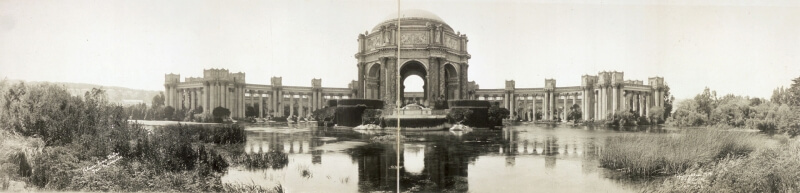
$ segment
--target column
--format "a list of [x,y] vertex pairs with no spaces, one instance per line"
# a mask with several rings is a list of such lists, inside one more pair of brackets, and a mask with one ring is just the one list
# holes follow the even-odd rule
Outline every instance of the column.
[[649,115],[649,111],[651,107],[651,96],[648,95],[646,98],[646,106],[645,104],[646,109],[645,110],[645,114],[646,116]]
[[303,96],[305,95],[301,94],[298,99],[298,116],[301,117],[302,117],[304,112],[303,108],[305,107],[303,99]]
[[282,117],[285,116],[284,113],[284,104],[285,106],[284,100],[285,100],[283,91],[282,90],[278,90],[278,93],[279,97],[277,98],[278,108],[278,115]]
[[317,108],[316,93],[317,93],[316,91],[312,89],[312,92],[309,99],[311,103],[311,106],[310,111],[312,112],[316,110]]
[[278,97],[277,96],[277,91],[273,89],[274,90],[271,90],[270,107],[270,108],[272,111],[272,116],[276,116],[277,115],[276,111],[277,107],[277,103],[276,102]]
[[549,117],[548,115],[549,120],[553,120],[555,116],[554,112],[555,106],[555,94],[552,92],[549,93],[548,109],[549,113],[548,112]]
[[197,92],[196,88],[192,88],[190,94],[191,94],[190,99],[190,108],[189,110],[191,111],[195,109],[197,105]]
[[616,86],[617,85],[613,86],[612,87],[612,114],[615,114],[618,109],[618,104],[619,98]]
[[547,100],[546,98],[547,94],[546,91],[542,97],[542,101],[541,114],[541,120],[546,120],[547,118],[547,113],[546,106]]
[[[241,109],[240,106],[240,97],[239,90],[240,89],[234,82],[233,91],[230,95],[231,95],[231,105],[232,109],[235,109],[232,112],[232,116],[239,117],[244,116],[240,114]],[[243,96],[242,99],[244,99]]]
[[289,116],[294,115],[294,95],[293,93],[289,93]]
[[512,120],[516,120],[516,110],[515,106],[516,102],[516,99],[513,93],[508,93],[510,94],[506,94],[509,96],[509,100],[510,112],[510,117]]
[[593,118],[596,120],[600,120],[600,116],[599,115],[601,110],[600,107],[601,100],[600,99],[600,91],[603,89],[598,89],[597,92],[598,92],[597,94],[593,93],[594,97],[594,103],[593,105],[594,109],[592,110],[593,114]]
[[262,97],[262,94],[260,90],[258,92],[257,90],[258,96],[259,108],[257,109],[258,111],[258,116],[259,118],[263,118],[264,105]]
[[505,94],[504,92],[503,107],[504,108],[509,109],[508,101],[509,95],[507,92]]
[[566,121],[568,107],[567,105],[567,101],[569,97],[569,94],[565,95],[564,96],[563,104],[562,115],[562,120],[565,121]]
[[531,104],[531,119],[529,120],[534,121],[536,120],[536,95],[534,95],[536,94],[532,95]]

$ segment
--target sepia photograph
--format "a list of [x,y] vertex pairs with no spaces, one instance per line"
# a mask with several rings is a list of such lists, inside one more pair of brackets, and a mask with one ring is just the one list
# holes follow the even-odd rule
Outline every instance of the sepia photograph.
[[800,0],[733,1],[727,0],[237,0],[0,0],[0,192],[196,192],[333,193],[434,192],[507,193],[515,192],[620,193],[635,192],[800,192]]

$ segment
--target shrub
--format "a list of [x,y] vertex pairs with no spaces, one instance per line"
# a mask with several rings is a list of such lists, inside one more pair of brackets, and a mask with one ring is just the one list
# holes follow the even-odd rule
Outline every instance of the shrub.
[[382,111],[381,109],[367,109],[363,112],[362,117],[362,125],[370,124],[381,125]]
[[453,108],[452,110],[451,108],[447,115],[447,118],[450,123],[454,123],[461,124],[467,122],[472,115],[473,111],[467,108]]
[[44,149],[43,153],[37,156],[34,160],[33,172],[30,181],[35,185],[41,188],[45,188],[51,190],[62,190],[70,184],[73,176],[77,174],[79,161],[72,150],[64,147],[49,147]]
[[320,122],[326,121],[330,121],[334,120],[335,116],[335,107],[325,107],[327,108],[319,109],[315,110],[312,114],[312,115],[314,118],[316,120]]
[[214,117],[215,122],[220,123],[224,120],[222,119],[229,117],[231,113],[229,109],[222,107],[217,107],[212,110],[212,114]]
[[175,112],[175,108],[171,106],[166,106],[163,110],[164,117],[167,119],[174,120]]
[[510,111],[509,110],[504,108],[500,108],[496,106],[493,106],[488,109],[488,119],[490,123],[490,124],[494,124],[494,126],[502,125],[502,120],[506,118],[510,115]]

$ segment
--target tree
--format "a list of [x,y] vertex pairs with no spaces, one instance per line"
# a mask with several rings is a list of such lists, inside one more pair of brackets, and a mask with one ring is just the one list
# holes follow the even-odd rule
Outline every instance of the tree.
[[575,104],[570,107],[570,110],[567,117],[567,121],[572,120],[577,123],[582,117],[581,107],[577,104]]
[[653,124],[655,124],[662,123],[664,120],[664,116],[663,118],[664,112],[664,108],[660,107],[652,107],[650,111],[648,112],[648,116]]
[[496,106],[493,106],[488,109],[488,119],[490,123],[490,124],[501,125],[502,125],[502,120],[506,118],[510,115],[510,111],[509,110],[504,108],[500,108]]
[[799,77],[792,80],[793,82],[790,87],[786,90],[786,94],[785,99],[786,97],[786,103],[791,106],[800,106],[800,77]]
[[697,104],[697,108],[696,111],[702,113],[706,116],[707,119],[710,119],[712,110],[715,108],[715,104],[716,92],[714,91],[712,95],[712,92],[707,86],[702,93],[695,96],[695,100]]
[[465,108],[453,108],[455,109],[450,109],[450,110],[447,115],[447,118],[451,123],[462,124],[468,121],[473,112],[472,110]]
[[163,106],[165,103],[165,97],[163,93],[164,92],[160,92],[159,94],[154,96],[151,102],[151,108],[160,107],[158,106]]
[[230,116],[230,112],[231,113],[229,109],[222,107],[217,107],[213,109],[212,114],[213,115],[216,122],[222,122],[223,118]]
[[175,112],[175,108],[174,108],[171,106],[167,106],[163,109],[164,117],[164,118],[169,119],[173,119],[173,116]]

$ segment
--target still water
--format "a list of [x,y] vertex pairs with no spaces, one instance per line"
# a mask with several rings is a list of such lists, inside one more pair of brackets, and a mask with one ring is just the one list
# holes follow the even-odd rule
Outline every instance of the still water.
[[225,183],[257,184],[266,187],[280,185],[289,192],[364,192],[396,190],[396,171],[393,167],[396,161],[396,152],[400,150],[400,184],[403,191],[452,192],[636,192],[643,187],[643,183],[619,178],[616,172],[599,167],[598,156],[607,137],[622,135],[658,135],[666,131],[649,127],[620,129],[580,126],[525,124],[509,126],[501,130],[478,129],[468,132],[435,131],[431,132],[402,132],[406,140],[398,148],[392,137],[386,142],[380,142],[381,136],[394,134],[392,130],[368,132],[318,127],[255,124],[247,126],[247,142],[243,147],[245,153],[277,151],[288,154],[288,164],[266,169],[249,169],[233,166],[222,179]]

